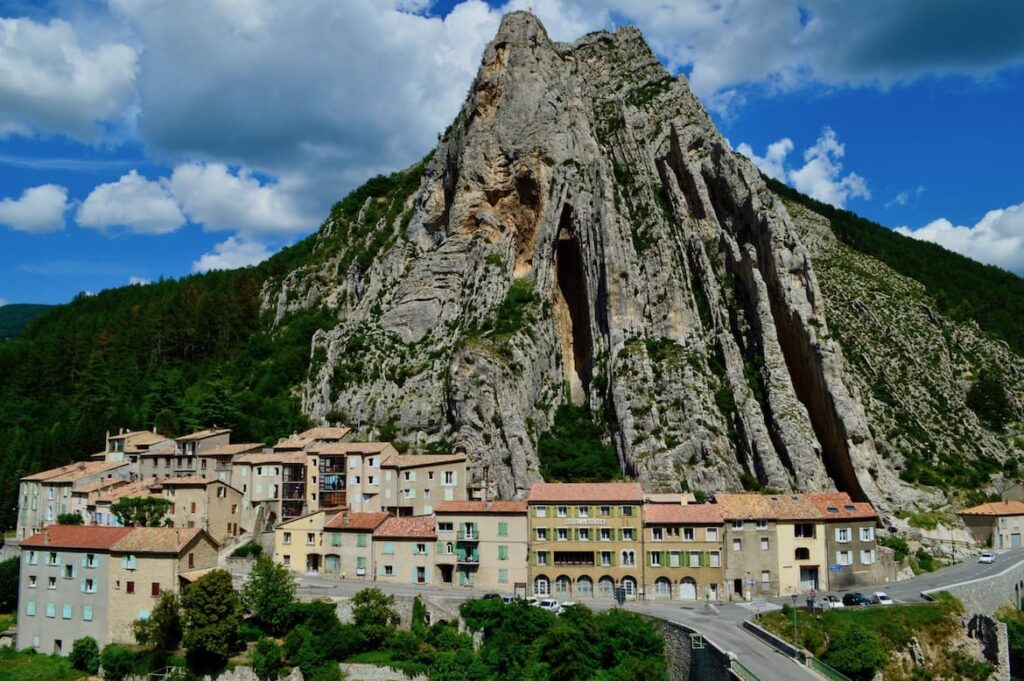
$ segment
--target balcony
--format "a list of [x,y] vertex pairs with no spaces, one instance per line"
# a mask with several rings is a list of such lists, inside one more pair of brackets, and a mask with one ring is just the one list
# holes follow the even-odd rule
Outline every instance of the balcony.
[[340,508],[346,506],[346,493],[343,491],[330,491],[328,492],[321,492],[320,499],[320,504],[321,508]]
[[306,480],[305,472],[296,472],[285,470],[282,477],[283,482],[288,483],[299,483],[304,484]]
[[304,504],[303,500],[288,500],[282,501],[282,518],[294,518],[302,515]]
[[299,483],[290,483],[284,485],[282,493],[282,500],[301,500],[305,498],[304,485]]
[[478,542],[480,539],[479,531],[475,529],[469,530],[464,529],[460,529],[457,534],[458,540],[463,541],[467,541]]
[[457,555],[457,562],[460,564],[464,564],[475,565],[479,563],[479,556],[476,554],[463,554],[461,553]]

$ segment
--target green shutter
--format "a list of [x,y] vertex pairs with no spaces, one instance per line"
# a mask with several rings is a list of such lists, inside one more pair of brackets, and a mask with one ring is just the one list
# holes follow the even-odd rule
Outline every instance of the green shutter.
[[498,537],[508,537],[508,522],[498,522]]
[[661,566],[669,566],[669,551],[661,551]]
[[87,565],[87,555],[89,554],[83,554],[81,558],[81,565],[84,567],[88,566]]
[[498,550],[498,560],[508,560],[508,547],[505,545],[499,545]]
[[439,541],[436,544],[436,548],[437,554],[442,554],[444,551],[444,547],[443,542]]
[[83,577],[80,581],[80,591],[83,593],[87,592],[86,591],[86,581]]

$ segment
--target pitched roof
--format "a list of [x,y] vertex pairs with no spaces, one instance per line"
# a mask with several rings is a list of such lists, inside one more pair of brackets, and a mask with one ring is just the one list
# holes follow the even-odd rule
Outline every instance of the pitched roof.
[[134,432],[124,433],[117,436],[111,436],[111,439],[125,439],[126,451],[129,447],[136,448],[143,446],[148,446],[173,439],[162,434],[149,431],[132,431]]
[[219,482],[224,482],[217,479],[210,479],[194,476],[185,476],[181,477],[168,477],[159,479],[154,485],[163,487],[172,486],[205,486]]
[[727,520],[766,519],[787,520],[818,519],[822,515],[806,495],[798,494],[776,494],[766,495],[755,493],[717,493],[714,498],[721,509],[723,518]]
[[434,508],[435,513],[485,514],[489,513],[496,514],[525,514],[527,510],[527,501],[503,501],[499,500],[490,502],[478,501],[457,501],[443,502]]
[[47,525],[43,531],[35,534],[21,542],[21,547],[47,547],[67,549],[83,549],[108,550],[117,542],[133,530],[132,528],[118,527],[88,526],[58,525]]
[[161,553],[178,554],[200,534],[205,534],[204,530],[197,528],[139,527],[135,527],[111,547],[111,551],[130,553]]
[[72,494],[76,493],[87,494],[109,488],[116,488],[129,483],[125,480],[112,478],[106,478],[82,485],[77,485],[72,488]]
[[299,434],[299,437],[315,440],[340,439],[346,436],[352,430],[346,426],[315,426]]
[[862,502],[853,502],[848,493],[842,492],[822,492],[818,493],[806,493],[805,495],[818,510],[823,519],[873,519],[878,517],[877,513],[870,503]]
[[223,434],[230,434],[231,430],[227,429],[208,428],[201,430],[195,431],[192,433],[174,438],[179,442],[183,442],[196,441]]
[[303,452],[286,452],[252,453],[238,455],[233,458],[232,463],[255,464],[270,464],[274,463],[287,464],[305,464],[307,455]]
[[260,451],[266,446],[262,443],[237,443],[233,444],[222,445],[197,453],[197,456],[203,457],[232,456],[247,453]]
[[51,483],[67,483],[72,482],[88,475],[99,474],[124,466],[128,465],[128,462],[120,461],[79,461],[56,468],[40,472],[21,478],[22,481],[35,481]]
[[344,531],[348,530],[355,531],[367,531],[377,529],[390,515],[384,512],[369,513],[359,512],[343,512],[335,515],[325,524],[325,529]]
[[461,463],[467,460],[466,454],[450,454],[430,455],[426,454],[418,455],[407,455],[391,454],[384,459],[381,463],[381,467],[394,468],[410,468],[434,465],[441,465],[451,463]]
[[681,492],[679,493],[649,493],[645,494],[645,502],[655,504],[674,504],[695,503],[695,496],[689,492]]
[[373,533],[373,538],[384,538],[431,539],[436,538],[436,530],[433,516],[407,516],[405,517],[388,517]]
[[657,524],[721,524],[723,520],[721,509],[717,504],[672,504],[662,503],[646,505],[644,509],[644,523]]
[[360,454],[367,455],[378,454],[389,448],[393,448],[390,442],[340,442],[338,443],[326,443],[317,445],[315,451],[322,454]]
[[959,511],[959,515],[1009,516],[1010,515],[1024,515],[1024,501],[998,501],[985,503]]
[[159,480],[156,478],[147,478],[147,479],[135,481],[105,491],[97,495],[93,503],[101,503],[114,502],[122,498],[131,497],[153,497],[160,496],[151,490]]
[[644,498],[644,492],[639,482],[612,482],[610,483],[535,483],[531,486],[528,499],[530,503],[539,502],[575,501],[642,502]]

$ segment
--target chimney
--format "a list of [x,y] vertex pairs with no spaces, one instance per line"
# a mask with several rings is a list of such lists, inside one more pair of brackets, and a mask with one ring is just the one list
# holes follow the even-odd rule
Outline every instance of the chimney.
[[349,516],[346,512],[343,516],[343,525],[344,527],[348,527],[350,523],[350,518]]
[[45,529],[42,531],[43,537],[44,545],[49,545],[50,541],[50,538],[49,531]]

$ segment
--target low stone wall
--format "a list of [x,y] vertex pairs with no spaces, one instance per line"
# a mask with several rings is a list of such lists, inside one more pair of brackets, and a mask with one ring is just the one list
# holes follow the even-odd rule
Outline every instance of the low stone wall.
[[694,648],[693,635],[698,634],[694,629],[678,623],[658,619],[659,629],[665,641],[665,651],[670,681],[734,681],[739,678],[731,669],[732,656],[701,636],[703,647]]
[[411,678],[407,676],[402,672],[383,667],[367,664],[359,664],[353,663],[347,664],[343,663],[340,667],[350,681],[427,681],[426,675],[418,675]]
[[771,632],[749,620],[742,622],[742,627],[751,633],[767,643],[780,652],[790,658],[799,658],[805,666],[810,655],[809,651],[792,644]]
[[[426,607],[431,623],[443,620],[450,622],[460,618],[458,608],[459,602],[430,596],[420,595],[421,599]],[[410,627],[414,596],[396,594],[394,607],[400,618],[400,627],[406,628]],[[336,603],[336,609],[339,619],[343,622],[350,622],[352,618],[353,608],[351,604],[351,597],[336,597],[330,599]]]
[[1001,607],[1011,605],[1019,608],[1021,599],[1024,598],[1024,560],[991,576],[975,579],[922,592],[923,597],[934,599],[939,592],[948,592],[963,604],[968,615],[979,614],[991,614]]

